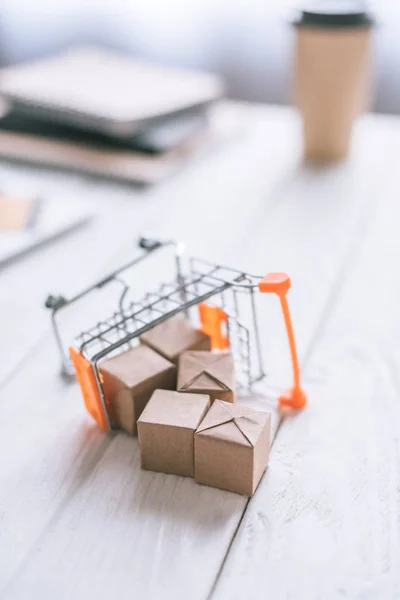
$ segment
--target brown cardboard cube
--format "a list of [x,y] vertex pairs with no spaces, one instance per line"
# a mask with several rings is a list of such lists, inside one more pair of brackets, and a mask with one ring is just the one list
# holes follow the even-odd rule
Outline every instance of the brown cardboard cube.
[[240,405],[227,403],[216,399],[211,408],[198,428],[195,435],[195,479],[200,483],[249,496],[253,495],[266,468],[270,449],[270,429],[271,417],[269,413],[256,411]]
[[211,350],[211,342],[210,337],[198,329],[193,327],[188,319],[181,315],[177,315],[164,322],[148,331],[140,337],[140,341],[154,350],[172,362],[176,364],[181,353],[188,350]]
[[179,359],[178,377],[177,390],[183,392],[209,394],[212,403],[217,398],[229,402],[234,402],[234,397],[235,381],[233,360],[231,354],[227,353],[218,353],[195,351],[190,351],[182,354]]
[[139,346],[105,361],[100,364],[100,373],[103,379],[103,388],[106,396],[111,402],[113,417],[113,425],[133,434],[137,432],[136,422],[146,405],[153,392],[157,388],[174,389],[176,380],[176,366],[146,346]]
[[138,421],[138,431],[141,456],[141,465],[143,469],[194,477],[194,434],[210,406],[210,398],[206,395],[182,394],[174,391],[156,390],[152,396]]

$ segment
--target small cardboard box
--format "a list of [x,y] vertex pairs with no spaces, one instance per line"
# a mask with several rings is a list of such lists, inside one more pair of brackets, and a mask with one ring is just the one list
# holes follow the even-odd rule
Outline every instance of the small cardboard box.
[[194,433],[208,410],[210,406],[210,398],[206,395],[182,394],[174,391],[156,390],[152,396],[138,421],[138,432],[141,457],[141,465],[143,469],[194,477]]
[[269,413],[256,411],[240,405],[227,403],[216,399],[211,408],[198,428],[195,435],[195,479],[200,483],[249,496],[253,495],[266,468],[270,449],[270,429],[271,417]]
[[157,388],[174,389],[176,380],[176,366],[146,346],[139,346],[112,358],[100,363],[100,374],[103,379],[103,387],[105,395],[111,402],[113,417],[113,426],[118,427],[134,435],[137,431],[136,422],[146,405],[153,392]]
[[233,360],[231,354],[227,353],[220,354],[210,352],[190,351],[182,354],[179,359],[178,377],[177,390],[183,392],[209,394],[212,403],[217,398],[229,402],[234,402],[234,397],[235,381]]
[[188,319],[181,315],[177,315],[151,329],[140,337],[140,341],[154,350],[172,362],[176,364],[181,353],[188,350],[211,350],[211,342],[210,337],[198,329],[193,327]]

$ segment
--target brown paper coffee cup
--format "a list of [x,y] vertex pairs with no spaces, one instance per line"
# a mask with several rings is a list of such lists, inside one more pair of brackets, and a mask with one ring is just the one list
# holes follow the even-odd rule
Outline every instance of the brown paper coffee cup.
[[[357,9],[355,3],[346,3],[347,10],[343,10],[343,4],[340,0],[323,12],[319,9],[303,11],[300,19],[296,24],[296,101],[302,117],[304,154],[305,158],[315,162],[325,162],[345,158],[348,153],[354,119],[368,106],[370,87],[370,56],[372,20],[365,12]],[[332,6],[336,9],[334,13]]]

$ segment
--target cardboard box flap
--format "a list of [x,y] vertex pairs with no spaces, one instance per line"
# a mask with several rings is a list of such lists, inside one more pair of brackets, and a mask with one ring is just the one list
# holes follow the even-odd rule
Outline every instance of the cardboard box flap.
[[233,421],[237,428],[250,444],[254,447],[265,425],[267,412],[257,412],[244,406],[224,402],[220,400],[215,400],[211,410],[209,411],[195,433],[199,433]]
[[187,318],[181,315],[170,318],[166,321],[154,327],[140,337],[140,341],[149,346],[170,360],[185,351],[198,349],[209,350],[211,346],[210,338],[199,329],[196,329]]
[[100,370],[103,375],[119,379],[122,385],[139,393],[141,389],[145,389],[157,375],[175,367],[172,363],[148,347],[144,346],[138,346],[104,361],[100,365]]
[[221,391],[231,391],[234,387],[232,363],[232,358],[230,354],[214,354],[207,352],[188,352],[184,354],[185,363],[185,367],[184,371],[185,381],[179,381],[179,387],[181,390],[197,387],[201,389],[221,389]]
[[216,377],[207,371],[203,370],[196,375],[191,379],[181,386],[180,390],[187,390],[191,388],[204,389],[204,390],[211,389],[219,389],[222,391],[230,391],[230,388],[223,383]]
[[212,407],[205,417],[195,433],[199,433],[229,422],[234,420],[232,413],[227,406],[228,403],[219,400],[215,400]]
[[210,406],[210,400],[208,395],[194,394],[187,394],[169,390],[157,389],[153,393],[151,398],[141,415],[138,422],[144,422],[148,424],[164,425],[178,427],[190,428],[195,430],[201,422]]

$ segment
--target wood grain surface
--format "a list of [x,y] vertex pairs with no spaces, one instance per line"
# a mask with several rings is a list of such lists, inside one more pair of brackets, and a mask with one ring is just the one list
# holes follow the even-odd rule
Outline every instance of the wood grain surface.
[[[159,187],[147,190],[10,165],[0,164],[1,177],[15,192],[32,189],[62,202],[77,196],[99,214],[92,226],[41,250],[0,273],[0,396],[0,599],[111,597],[126,598],[311,598],[396,598],[399,594],[399,470],[396,337],[400,322],[397,311],[400,280],[395,270],[399,248],[394,161],[400,128],[395,119],[367,117],[359,124],[352,159],[346,164],[318,170],[303,166],[299,159],[299,131],[296,116],[285,109],[244,106],[241,135]],[[305,412],[280,424],[275,408],[277,391],[291,382],[286,343],[277,303],[266,297],[262,334],[265,338],[269,393],[246,400],[251,404],[273,411],[275,440],[268,469],[253,499],[201,486],[188,479],[140,471],[137,441],[124,435],[105,436],[84,413],[77,385],[64,382],[58,375],[59,362],[43,303],[48,292],[70,294],[131,255],[135,238],[142,232],[185,240],[189,253],[261,274],[270,270],[287,270],[294,284],[289,296],[310,404]]]

